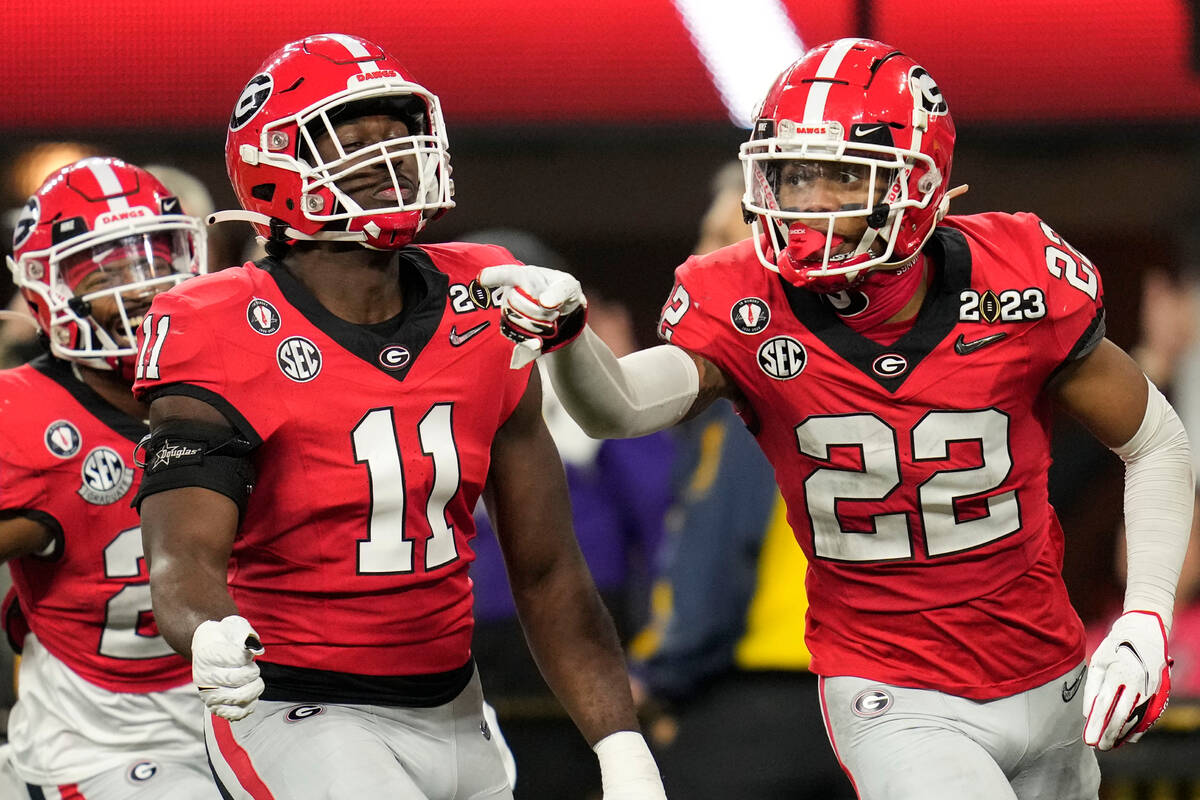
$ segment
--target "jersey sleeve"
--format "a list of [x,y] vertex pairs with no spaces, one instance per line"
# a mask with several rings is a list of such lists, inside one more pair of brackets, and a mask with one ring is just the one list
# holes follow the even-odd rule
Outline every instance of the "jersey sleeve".
[[1032,253],[1032,269],[1046,276],[1045,292],[1047,315],[1042,324],[1037,326],[1038,332],[1045,340],[1044,352],[1053,362],[1051,368],[1056,370],[1091,353],[1105,336],[1105,314],[1103,300],[1103,288],[1099,270],[1089,258],[1071,245],[1044,221],[1032,214],[1017,214],[1016,218],[1021,222],[1020,231],[1028,241],[1022,249]]
[[39,470],[21,458],[20,449],[8,437],[0,437],[0,510],[11,511],[44,507],[46,499],[45,492],[45,482],[38,479]]
[[713,310],[716,306],[716,299],[708,289],[707,273],[712,270],[708,269],[699,257],[694,256],[675,269],[675,281],[670,294],[661,311],[657,332],[660,339],[695,354],[700,355],[715,363],[719,363],[719,321],[713,317]]
[[[46,474],[51,467],[49,453],[42,442],[44,423],[40,423],[29,414],[26,403],[18,401],[0,404],[0,510],[14,511],[44,508],[48,506]],[[0,397],[29,398],[39,392],[39,387],[16,377],[11,371],[0,384]],[[45,454],[45,458],[35,457],[31,454]]]
[[236,350],[237,342],[219,335],[221,331],[240,330],[226,312],[230,308],[241,308],[245,304],[236,302],[234,287],[226,283],[210,286],[196,285],[203,279],[194,279],[189,283],[155,296],[148,315],[138,331],[138,359],[133,390],[136,397],[146,403],[165,395],[184,395],[194,397],[217,407],[241,433],[254,441],[261,441],[261,436],[233,404],[230,398],[235,394],[231,382],[234,378],[228,364],[231,350]]

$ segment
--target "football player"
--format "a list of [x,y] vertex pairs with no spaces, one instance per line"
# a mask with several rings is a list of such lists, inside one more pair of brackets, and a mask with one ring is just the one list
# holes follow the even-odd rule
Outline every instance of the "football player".
[[519,613],[540,668],[598,756],[607,800],[664,797],[660,777],[637,725],[620,646],[573,538],[563,468],[540,414],[541,390],[536,369],[510,370],[493,295],[472,281],[483,267],[511,262],[508,251],[483,244],[410,245],[423,226],[453,206],[446,132],[438,100],[377,44],[352,36],[329,33],[290,43],[269,57],[235,103],[225,149],[229,175],[244,210],[216,215],[251,221],[265,241],[267,258],[210,275],[157,299],[142,327],[136,396],[152,403],[146,478],[139,495],[156,614],[165,638],[190,661],[207,708],[206,737],[215,774],[226,796],[309,798],[512,798],[493,732],[484,718],[480,683],[471,654],[472,509],[483,494],[500,539]]
[[[568,410],[594,436],[640,436],[694,415],[721,396],[733,401],[775,468],[791,526],[809,562],[807,633],[831,742],[861,798],[1096,798],[1100,776],[1093,751],[1136,740],[1160,712],[1169,689],[1167,642],[1177,578],[1188,538],[1193,480],[1187,437],[1172,408],[1131,359],[1106,338],[1100,277],[1094,264],[1032,213],[946,217],[955,132],[946,99],[926,69],[892,47],[871,40],[841,39],[811,50],[783,73],[765,98],[741,155],[752,238],[682,264],[662,313],[658,335],[669,344],[616,359],[586,330],[576,335],[585,300],[571,275],[528,266],[498,267],[480,276],[485,286],[504,286],[504,321],[519,338],[513,364],[548,351],[553,381]],[[1086,662],[1083,629],[1061,579],[1064,535],[1046,496],[1052,407],[1072,413],[1127,463],[1125,509],[1130,547],[1124,613]]]
[[184,214],[177,199],[151,173],[113,158],[89,158],[57,170],[29,200],[17,220],[10,267],[50,352],[0,376],[0,558],[8,562],[14,582],[2,616],[11,642],[21,654],[18,699],[9,719],[12,767],[32,798],[218,798],[204,755],[201,705],[197,700],[188,663],[172,650],[155,627],[137,514],[130,506],[142,473],[132,460],[134,446],[147,432],[147,407],[131,395],[136,332],[154,296],[205,269],[205,236],[199,221]]

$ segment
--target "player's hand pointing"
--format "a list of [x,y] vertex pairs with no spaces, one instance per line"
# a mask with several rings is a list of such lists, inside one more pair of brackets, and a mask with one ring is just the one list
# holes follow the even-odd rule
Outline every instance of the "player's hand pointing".
[[566,272],[530,265],[502,265],[483,269],[477,279],[486,288],[503,287],[501,329],[505,335],[517,342],[510,365],[514,369],[523,367],[543,353],[550,352],[567,344],[581,332],[585,324],[587,303],[578,280]]

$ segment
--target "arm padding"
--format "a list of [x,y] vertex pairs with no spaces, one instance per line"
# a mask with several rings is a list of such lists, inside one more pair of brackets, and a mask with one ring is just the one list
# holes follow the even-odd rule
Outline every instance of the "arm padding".
[[571,344],[546,356],[554,388],[567,411],[587,434],[595,438],[631,438],[649,434],[668,427],[683,419],[694,403],[699,391],[699,370],[687,352],[673,345],[662,345],[636,352],[619,359],[589,327]]
[[1128,442],[1114,450],[1126,464],[1124,506],[1127,546],[1127,576],[1124,611],[1147,610],[1159,614],[1166,629],[1170,629],[1177,582],[1190,535],[1195,498],[1195,483],[1187,434],[1175,411],[1154,384],[1150,382],[1146,411],[1139,429]]

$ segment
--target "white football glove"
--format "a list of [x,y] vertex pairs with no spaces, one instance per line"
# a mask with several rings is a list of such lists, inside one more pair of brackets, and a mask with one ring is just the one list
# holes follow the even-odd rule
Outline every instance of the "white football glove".
[[510,365],[514,369],[522,368],[540,355],[562,347],[579,335],[585,325],[587,302],[578,280],[566,272],[530,265],[503,265],[484,268],[478,276],[479,283],[486,288],[503,287],[501,306],[501,329],[505,335],[517,342]]
[[264,688],[258,665],[254,661],[255,657],[263,654],[264,649],[258,636],[247,620],[240,616],[230,615],[219,621],[207,620],[197,627],[192,637],[192,657],[193,679],[205,704],[211,713],[232,721],[243,719],[252,712]]
[[1092,655],[1084,687],[1083,712],[1086,718],[1084,742],[1101,750],[1110,750],[1126,742],[1136,742],[1161,714],[1166,705],[1170,688],[1169,670],[1172,662],[1167,653],[1167,635],[1158,613],[1146,611],[1130,611],[1121,615],[1113,624],[1108,634]]
[[665,791],[657,765],[642,735],[635,731],[619,731],[602,738],[593,748],[598,758],[601,774],[603,800],[666,800]]

